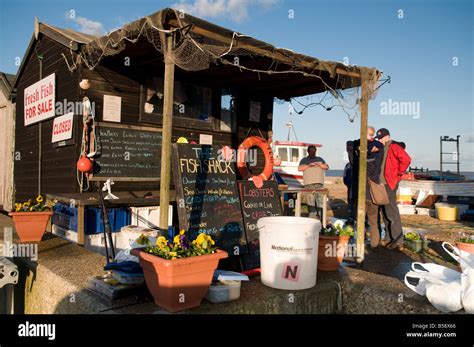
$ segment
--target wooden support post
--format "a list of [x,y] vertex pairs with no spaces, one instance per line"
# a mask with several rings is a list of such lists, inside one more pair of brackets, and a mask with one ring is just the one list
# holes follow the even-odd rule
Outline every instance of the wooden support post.
[[362,95],[360,108],[361,110],[360,133],[359,167],[358,185],[357,214],[357,261],[360,265],[364,260],[365,252],[365,219],[366,211],[365,206],[366,200],[367,178],[367,138],[368,116],[368,100],[367,85],[363,78],[362,80],[361,88],[362,90]]
[[80,245],[84,245],[85,243],[85,209],[84,207],[81,203],[78,207],[78,217],[77,215],[78,221],[77,228],[78,244]]
[[173,45],[173,36],[171,33],[167,38],[167,43],[165,53],[164,91],[163,118],[162,146],[161,159],[160,192],[160,215],[159,226],[162,232],[167,233],[169,223],[168,218],[168,207],[170,199],[169,195],[170,193],[171,157],[171,142],[172,128],[174,80],[174,75],[175,65],[167,57],[167,52],[171,52]]

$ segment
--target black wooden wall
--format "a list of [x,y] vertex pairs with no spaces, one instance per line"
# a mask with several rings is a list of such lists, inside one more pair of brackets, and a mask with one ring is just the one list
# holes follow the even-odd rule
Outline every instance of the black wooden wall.
[[[70,58],[70,49],[47,37],[41,36],[30,56],[26,57],[25,66],[17,85],[16,119],[15,134],[15,157],[14,167],[15,201],[21,201],[31,198],[35,198],[38,192],[38,171],[39,123],[24,127],[24,89],[40,80],[40,64],[37,55],[42,56],[42,78],[56,72],[56,102],[64,100],[76,101],[79,97],[78,72],[70,72],[61,54],[63,53]],[[79,153],[79,149],[75,144],[63,147],[56,147],[51,142],[53,118],[41,122],[42,134],[41,142],[42,146],[42,193],[69,193],[78,191],[75,167]],[[77,138],[81,125],[76,117],[73,136]]]
[[[36,43],[36,52],[43,56],[42,73],[43,78],[54,72],[56,73],[56,102],[64,100],[71,101],[79,101],[86,95],[95,105],[96,120],[102,121],[103,94],[122,96],[121,114],[121,124],[160,127],[159,125],[144,122],[139,119],[140,103],[140,85],[144,83],[144,78],[151,68],[142,63],[139,67],[125,67],[116,62],[123,58],[119,56],[106,58],[93,71],[80,65],[74,72],[70,72],[64,59],[62,53],[71,61],[71,54],[68,48],[47,37],[42,36]],[[16,201],[36,197],[38,186],[38,123],[25,128],[23,117],[23,89],[40,80],[39,62],[35,52],[26,58],[24,71],[20,77],[17,87],[16,127],[15,136],[15,152],[19,154],[21,160],[16,160],[14,172],[15,179]],[[42,122],[42,193],[78,193],[79,189],[76,179],[76,164],[80,151],[82,131],[82,117],[75,114],[73,138],[70,145],[59,147],[51,143],[51,137],[53,118]],[[172,138],[174,142],[181,136],[199,142],[199,134],[212,134],[214,144],[230,145],[236,149],[247,135],[259,135],[258,127],[266,138],[272,127],[272,120],[267,118],[267,114],[273,111],[273,97],[250,95],[247,90],[241,88],[235,90],[237,97],[237,131],[233,133],[204,129],[174,126]],[[159,182],[116,182],[113,189],[119,191],[159,190]],[[261,122],[257,124],[249,122],[250,100],[261,101]],[[219,96],[213,99],[213,116],[219,118],[220,110],[220,89],[213,86],[213,93]],[[91,88],[83,92],[79,87],[80,79],[90,79]],[[263,158],[259,155],[259,164],[256,171],[263,166]],[[153,71],[161,71],[155,60]],[[230,81],[226,88],[233,89]],[[150,55],[159,53],[150,51]]]

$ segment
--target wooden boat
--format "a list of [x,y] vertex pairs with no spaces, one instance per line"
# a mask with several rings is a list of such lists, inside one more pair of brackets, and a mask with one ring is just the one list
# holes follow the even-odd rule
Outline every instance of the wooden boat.
[[419,192],[425,192],[427,196],[431,195],[448,196],[455,196],[474,197],[474,180],[451,180],[445,181],[422,179],[416,179],[410,180],[404,179],[400,182],[399,187],[401,189],[410,189],[413,195],[417,194]]

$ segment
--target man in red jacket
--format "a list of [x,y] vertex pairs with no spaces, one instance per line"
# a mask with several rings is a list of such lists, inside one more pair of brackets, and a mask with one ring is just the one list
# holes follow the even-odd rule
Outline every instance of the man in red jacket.
[[396,194],[401,177],[411,163],[411,158],[403,148],[398,144],[391,140],[389,130],[382,128],[377,131],[377,138],[384,146],[384,153],[380,178],[380,182],[384,183],[389,199],[389,204],[381,207],[385,218],[385,224],[386,233],[385,240],[388,241],[388,247],[394,249],[402,247],[403,239],[402,225],[396,199]]

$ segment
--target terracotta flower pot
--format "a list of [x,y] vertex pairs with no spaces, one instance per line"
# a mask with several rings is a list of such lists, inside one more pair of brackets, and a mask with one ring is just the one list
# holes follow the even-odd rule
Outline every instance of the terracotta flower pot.
[[456,245],[459,249],[464,251],[470,253],[474,254],[474,243],[470,243],[460,242],[456,241]]
[[327,271],[337,271],[344,257],[344,253],[350,237],[348,236],[327,236],[319,235],[318,254],[318,270]]
[[217,267],[220,259],[229,257],[226,251],[218,250],[212,254],[169,260],[164,259],[146,252],[141,249],[132,249],[131,254],[139,257],[140,264],[143,269],[146,284],[153,297],[156,304],[170,312],[176,312],[200,306],[202,300],[208,292],[212,279],[214,271]]
[[53,213],[52,211],[47,211],[43,212],[10,212],[8,216],[12,216],[13,220],[15,224],[16,231],[19,237],[21,242],[40,242],[45,231],[49,220]]

